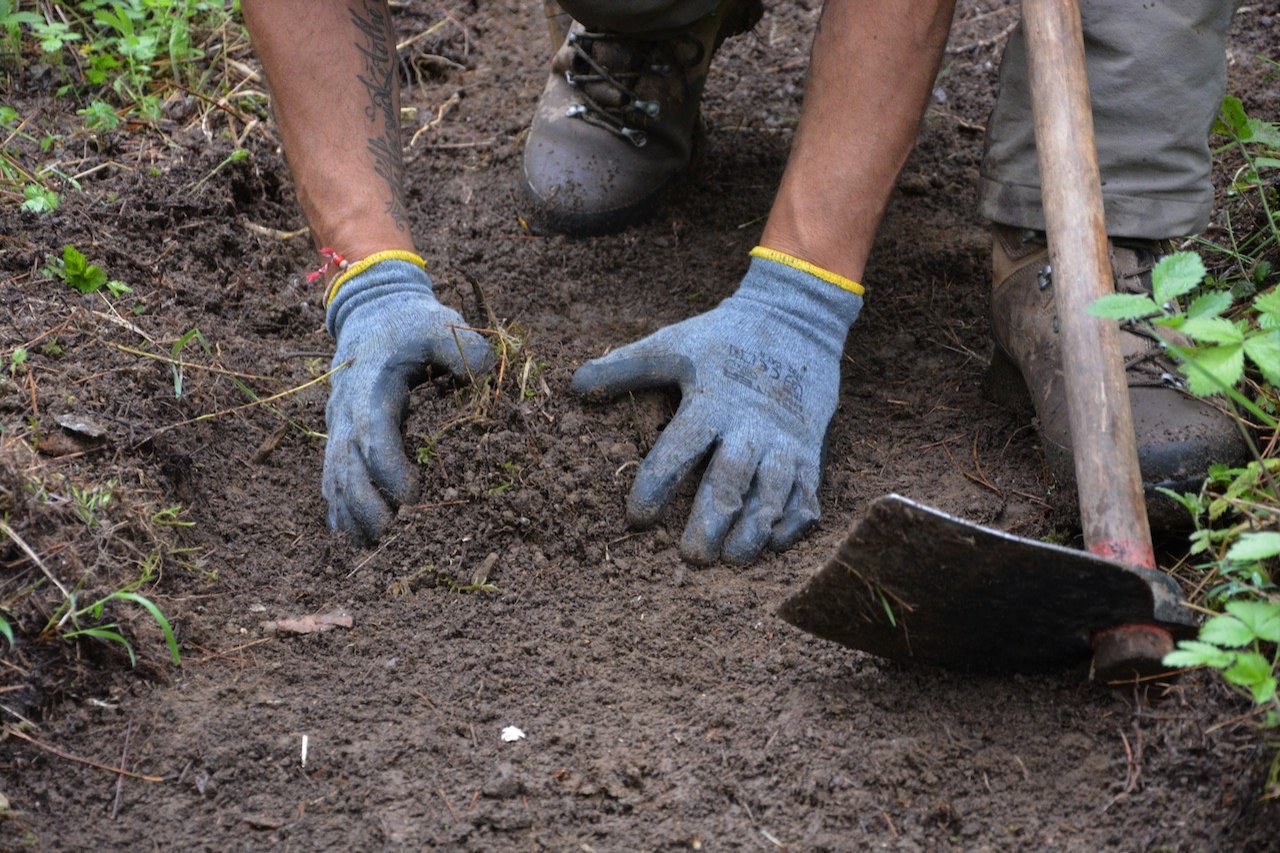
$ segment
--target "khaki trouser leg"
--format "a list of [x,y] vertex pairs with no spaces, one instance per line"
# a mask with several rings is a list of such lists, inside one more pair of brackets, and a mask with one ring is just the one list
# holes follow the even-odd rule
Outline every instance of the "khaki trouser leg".
[[[1213,196],[1208,135],[1226,88],[1225,44],[1237,0],[1162,0],[1150,3],[1128,3],[1111,0],[1081,0],[1087,66],[1108,231],[1113,236],[1160,240],[1199,232],[1208,225]],[[1008,41],[1001,67],[999,95],[987,126],[987,142],[979,194],[980,213],[996,223],[1044,230],[1023,33],[1020,25]]]
[[574,19],[588,28],[621,33],[647,33],[681,29],[714,12],[718,4],[716,0],[624,0],[559,0],[559,5]]

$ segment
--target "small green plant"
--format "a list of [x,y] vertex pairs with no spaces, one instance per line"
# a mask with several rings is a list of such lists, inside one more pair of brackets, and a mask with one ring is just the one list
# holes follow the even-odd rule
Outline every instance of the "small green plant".
[[115,482],[111,481],[102,486],[81,488],[73,484],[69,487],[72,500],[72,505],[78,517],[89,527],[95,527],[99,522],[99,515],[111,502],[114,492]]
[[469,582],[460,580],[443,570],[432,566],[425,566],[417,575],[430,574],[448,587],[451,592],[465,594],[477,592],[496,594],[502,591],[486,577],[476,578]]
[[[1280,598],[1266,571],[1264,561],[1280,556],[1280,533],[1260,529],[1280,523],[1280,506],[1272,477],[1280,460],[1258,460],[1240,469],[1214,465],[1202,494],[1167,494],[1187,508],[1198,521],[1189,553],[1211,557],[1200,569],[1219,582],[1208,591],[1208,602],[1226,610],[1206,621],[1197,640],[1182,641],[1165,663],[1173,667],[1206,666],[1219,671],[1227,682],[1246,691],[1260,708],[1266,706],[1265,725],[1280,724],[1275,698],[1278,659],[1273,644],[1280,640]],[[1162,259],[1152,271],[1153,295],[1117,294],[1099,299],[1090,309],[1095,315],[1124,320],[1147,328],[1154,335],[1158,329],[1174,330],[1189,339],[1188,343],[1167,343],[1167,349],[1179,363],[1189,391],[1202,396],[1224,395],[1271,430],[1279,424],[1263,407],[1272,403],[1250,399],[1240,389],[1250,364],[1270,388],[1280,386],[1280,292],[1268,289],[1226,316],[1233,303],[1232,294],[1208,279],[1204,263],[1196,252],[1179,252]],[[1224,530],[1212,526],[1231,512],[1245,520]]]
[[497,485],[489,488],[488,493],[497,495],[504,494],[512,489],[520,480],[521,475],[523,471],[522,467],[516,463],[508,460],[501,463],[502,468],[509,477]]
[[[1225,98],[1218,118],[1213,127],[1213,133],[1227,137],[1228,142],[1214,153],[1220,153],[1229,148],[1234,148],[1243,160],[1245,166],[1238,172],[1228,189],[1230,193],[1258,192],[1260,203],[1270,212],[1271,206],[1264,177],[1265,172],[1280,168],[1280,128],[1276,123],[1261,120],[1248,115],[1240,99],[1230,95]],[[1280,224],[1273,214],[1267,223],[1271,238],[1276,239]]]
[[60,204],[60,197],[58,193],[49,188],[37,183],[26,183],[22,189],[24,200],[21,209],[43,215],[56,211]]
[[1165,657],[1164,664],[1174,667],[1192,667],[1205,666],[1219,671],[1227,682],[1244,690],[1256,705],[1266,710],[1261,724],[1272,729],[1280,724],[1280,705],[1276,698],[1277,677],[1275,673],[1278,661],[1275,643],[1280,643],[1280,602],[1244,601],[1227,601],[1224,613],[1213,616],[1201,627],[1198,640],[1180,640],[1179,648]]
[[[155,621],[163,633],[172,662],[178,666],[181,662],[180,651],[170,622],[161,610],[153,601],[130,589],[123,589],[111,593],[82,608],[76,608],[75,594],[69,597],[63,611],[52,619],[45,632],[68,622],[73,626],[71,630],[63,631],[61,635],[65,640],[86,637],[119,644],[125,648],[132,666],[136,666],[137,658],[133,646],[120,632],[118,621],[103,622],[106,606],[115,602],[130,602],[141,606]],[[87,626],[81,625],[82,619],[98,623]]]
[[21,26],[34,27],[43,23],[44,19],[33,12],[18,10],[15,0],[0,0],[0,39],[0,46],[4,53],[16,54],[20,51],[21,43]]
[[[171,349],[171,355],[175,361],[180,360],[180,354],[193,340],[197,341],[206,353],[212,352],[207,341],[198,327],[193,327],[176,340]],[[181,398],[184,388],[184,378],[181,366],[177,364],[171,364],[175,398]]]
[[230,164],[243,161],[247,159],[249,155],[248,149],[237,149],[233,151],[208,173],[203,177],[191,185],[189,189],[193,192],[201,187],[206,183],[225,167]]
[[151,521],[159,526],[178,527],[194,527],[196,523],[185,518],[185,509],[180,503],[163,508],[152,515]]
[[1226,260],[1230,265],[1227,275],[1234,296],[1247,296],[1264,287],[1275,271],[1274,257],[1280,245],[1280,198],[1273,175],[1280,169],[1280,130],[1276,124],[1248,116],[1239,98],[1227,96],[1212,131],[1227,140],[1213,152],[1220,158],[1230,155],[1237,161],[1232,178],[1226,189],[1228,198],[1236,200],[1246,212],[1252,210],[1252,218],[1233,215],[1230,208],[1224,210],[1224,228],[1226,239],[1220,244],[1201,239],[1197,241],[1201,248]]
[[8,369],[11,376],[16,376],[17,372],[26,364],[28,357],[28,352],[26,348],[19,346],[12,350],[8,359],[9,363]]
[[519,383],[520,395],[523,400],[532,400],[540,396],[549,397],[550,391],[544,376],[547,366],[545,362],[537,362],[531,357],[526,357],[520,373],[520,379]]
[[0,635],[5,638],[10,649],[14,648],[16,645],[15,637],[11,626],[6,616],[0,615]]
[[47,56],[56,58],[70,43],[79,41],[83,38],[80,33],[73,31],[70,24],[60,21],[50,21],[40,18],[32,24],[32,30],[38,42],[40,50]]
[[[1190,392],[1203,396],[1221,393],[1252,410],[1254,406],[1233,390],[1244,376],[1246,356],[1271,385],[1280,385],[1280,293],[1267,291],[1252,301],[1252,316],[1233,320],[1223,315],[1233,304],[1231,292],[1200,287],[1206,282],[1207,272],[1202,259],[1195,252],[1177,252],[1162,259],[1152,271],[1153,296],[1128,293],[1109,295],[1098,300],[1089,308],[1092,314],[1176,331],[1191,339],[1192,345],[1169,344],[1166,348],[1180,360]],[[1183,309],[1178,300],[1198,289],[1199,293]]]
[[109,132],[118,128],[123,121],[114,108],[110,105],[100,100],[95,100],[86,107],[77,111],[77,115],[83,116],[85,128],[97,132]]
[[85,255],[72,245],[65,245],[61,257],[50,256],[49,263],[42,271],[45,275],[64,281],[81,293],[95,293],[104,287],[116,298],[132,290],[122,282],[110,279],[102,267],[89,263]]
[[[1219,673],[1224,681],[1254,705],[1250,719],[1265,729],[1280,728],[1277,680],[1280,675],[1280,590],[1272,575],[1280,559],[1280,458],[1258,451],[1251,438],[1255,431],[1275,435],[1280,426],[1280,279],[1272,259],[1280,249],[1280,225],[1277,221],[1278,194],[1268,173],[1280,168],[1280,134],[1274,124],[1248,117],[1238,99],[1228,96],[1213,131],[1228,139],[1215,153],[1235,159],[1227,191],[1231,204],[1223,211],[1225,242],[1197,241],[1216,269],[1208,275],[1203,257],[1195,252],[1178,252],[1160,261],[1152,271],[1153,295],[1115,294],[1097,301],[1089,310],[1097,316],[1118,319],[1164,341],[1188,392],[1218,397],[1231,409],[1255,458],[1243,466],[1212,465],[1200,493],[1166,495],[1185,507],[1196,523],[1188,544],[1193,586],[1199,591],[1199,602],[1212,612],[1194,640],[1183,640],[1164,660],[1169,667],[1205,667]],[[1273,760],[1264,797],[1280,798],[1280,755]]]
[[420,465],[424,465],[430,463],[435,457],[437,453],[438,436],[425,436],[423,442],[418,448],[415,455],[416,462]]

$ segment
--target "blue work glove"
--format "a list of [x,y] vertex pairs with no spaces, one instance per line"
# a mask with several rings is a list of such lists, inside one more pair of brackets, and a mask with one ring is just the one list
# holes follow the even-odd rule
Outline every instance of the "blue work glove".
[[707,563],[720,557],[740,564],[754,559],[766,545],[780,551],[797,541],[821,516],[817,497],[825,432],[837,405],[840,361],[846,334],[862,307],[862,286],[787,255],[758,247],[737,291],[711,311],[673,325],[580,367],[572,379],[572,391],[590,397],[610,397],[639,390],[678,386],[682,396],[680,406],[640,467],[627,503],[627,521],[638,528],[652,524],[684,479],[710,454],[679,549],[686,560]]
[[410,391],[428,378],[433,369],[441,368],[460,381],[470,374],[484,374],[493,364],[493,354],[484,337],[468,328],[460,314],[438,302],[420,259],[408,252],[379,253],[353,266],[346,278],[338,277],[336,296],[331,288],[325,323],[337,342],[326,414],[328,433],[322,483],[330,528],[351,532],[361,542],[375,541],[390,522],[401,504],[412,502],[417,492],[416,466],[407,458],[401,433]]

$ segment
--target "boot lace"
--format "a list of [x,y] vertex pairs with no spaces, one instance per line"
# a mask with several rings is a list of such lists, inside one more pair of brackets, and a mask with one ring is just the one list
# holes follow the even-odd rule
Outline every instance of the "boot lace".
[[[581,99],[566,110],[566,115],[605,129],[629,141],[637,148],[645,147],[648,140],[644,122],[660,117],[661,107],[659,100],[642,98],[636,91],[641,80],[648,75],[668,78],[701,63],[705,52],[703,45],[692,37],[681,35],[659,41],[648,41],[625,37],[613,33],[581,31],[570,32],[566,44],[573,50],[573,58],[564,78]],[[610,43],[620,45],[619,55],[627,59],[629,68],[608,67],[594,55],[596,46]],[[680,49],[684,44],[693,47],[692,55]]]

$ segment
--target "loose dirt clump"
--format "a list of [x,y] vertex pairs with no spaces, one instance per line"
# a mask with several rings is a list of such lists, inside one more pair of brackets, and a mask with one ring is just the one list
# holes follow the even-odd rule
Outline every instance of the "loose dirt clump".
[[[1236,719],[1246,708],[1211,679],[1193,674],[1157,708],[1088,684],[1085,672],[999,679],[899,667],[804,636],[774,617],[775,607],[823,562],[867,500],[894,490],[980,523],[1031,537],[1071,533],[1025,413],[996,408],[980,394],[988,356],[986,229],[973,213],[976,176],[1002,41],[1017,5],[963,2],[942,76],[866,275],[871,295],[848,345],[818,530],[796,548],[746,567],[688,567],[675,550],[688,495],[653,531],[627,530],[622,505],[635,470],[673,410],[663,394],[586,406],[567,392],[572,369],[586,359],[713,305],[739,281],[786,160],[819,3],[771,4],[755,33],[728,43],[711,71],[700,160],[651,222],[612,237],[581,241],[529,232],[516,189],[524,134],[550,56],[537,4],[408,3],[396,13],[401,42],[446,21],[404,52],[413,228],[443,300],[513,341],[504,376],[473,388],[431,384],[415,394],[405,444],[421,460],[421,503],[405,508],[382,545],[365,551],[326,531],[319,485],[329,353],[319,293],[303,277],[316,264],[265,107],[248,99],[217,111],[174,101],[163,138],[119,130],[95,148],[35,71],[11,76],[5,101],[63,127],[91,176],[48,217],[0,208],[0,340],[30,354],[0,385],[0,515],[57,578],[85,600],[128,584],[159,553],[145,591],[178,630],[183,664],[172,666],[156,622],[134,606],[111,607],[140,660],[132,669],[118,644],[39,636],[60,595],[14,536],[0,550],[0,610],[18,629],[18,649],[0,659],[2,847],[585,849],[1136,848],[1270,849],[1280,829],[1276,807],[1258,801],[1274,749]],[[1280,56],[1272,2],[1241,11],[1231,52],[1231,85],[1253,115],[1278,115],[1272,69],[1258,56]],[[122,296],[82,295],[40,272],[69,243],[133,290]],[[110,483],[113,497],[91,526],[62,497]],[[300,634],[263,626],[341,611],[352,623]],[[97,437],[60,425],[94,423]],[[230,73],[255,72],[247,54]]]

